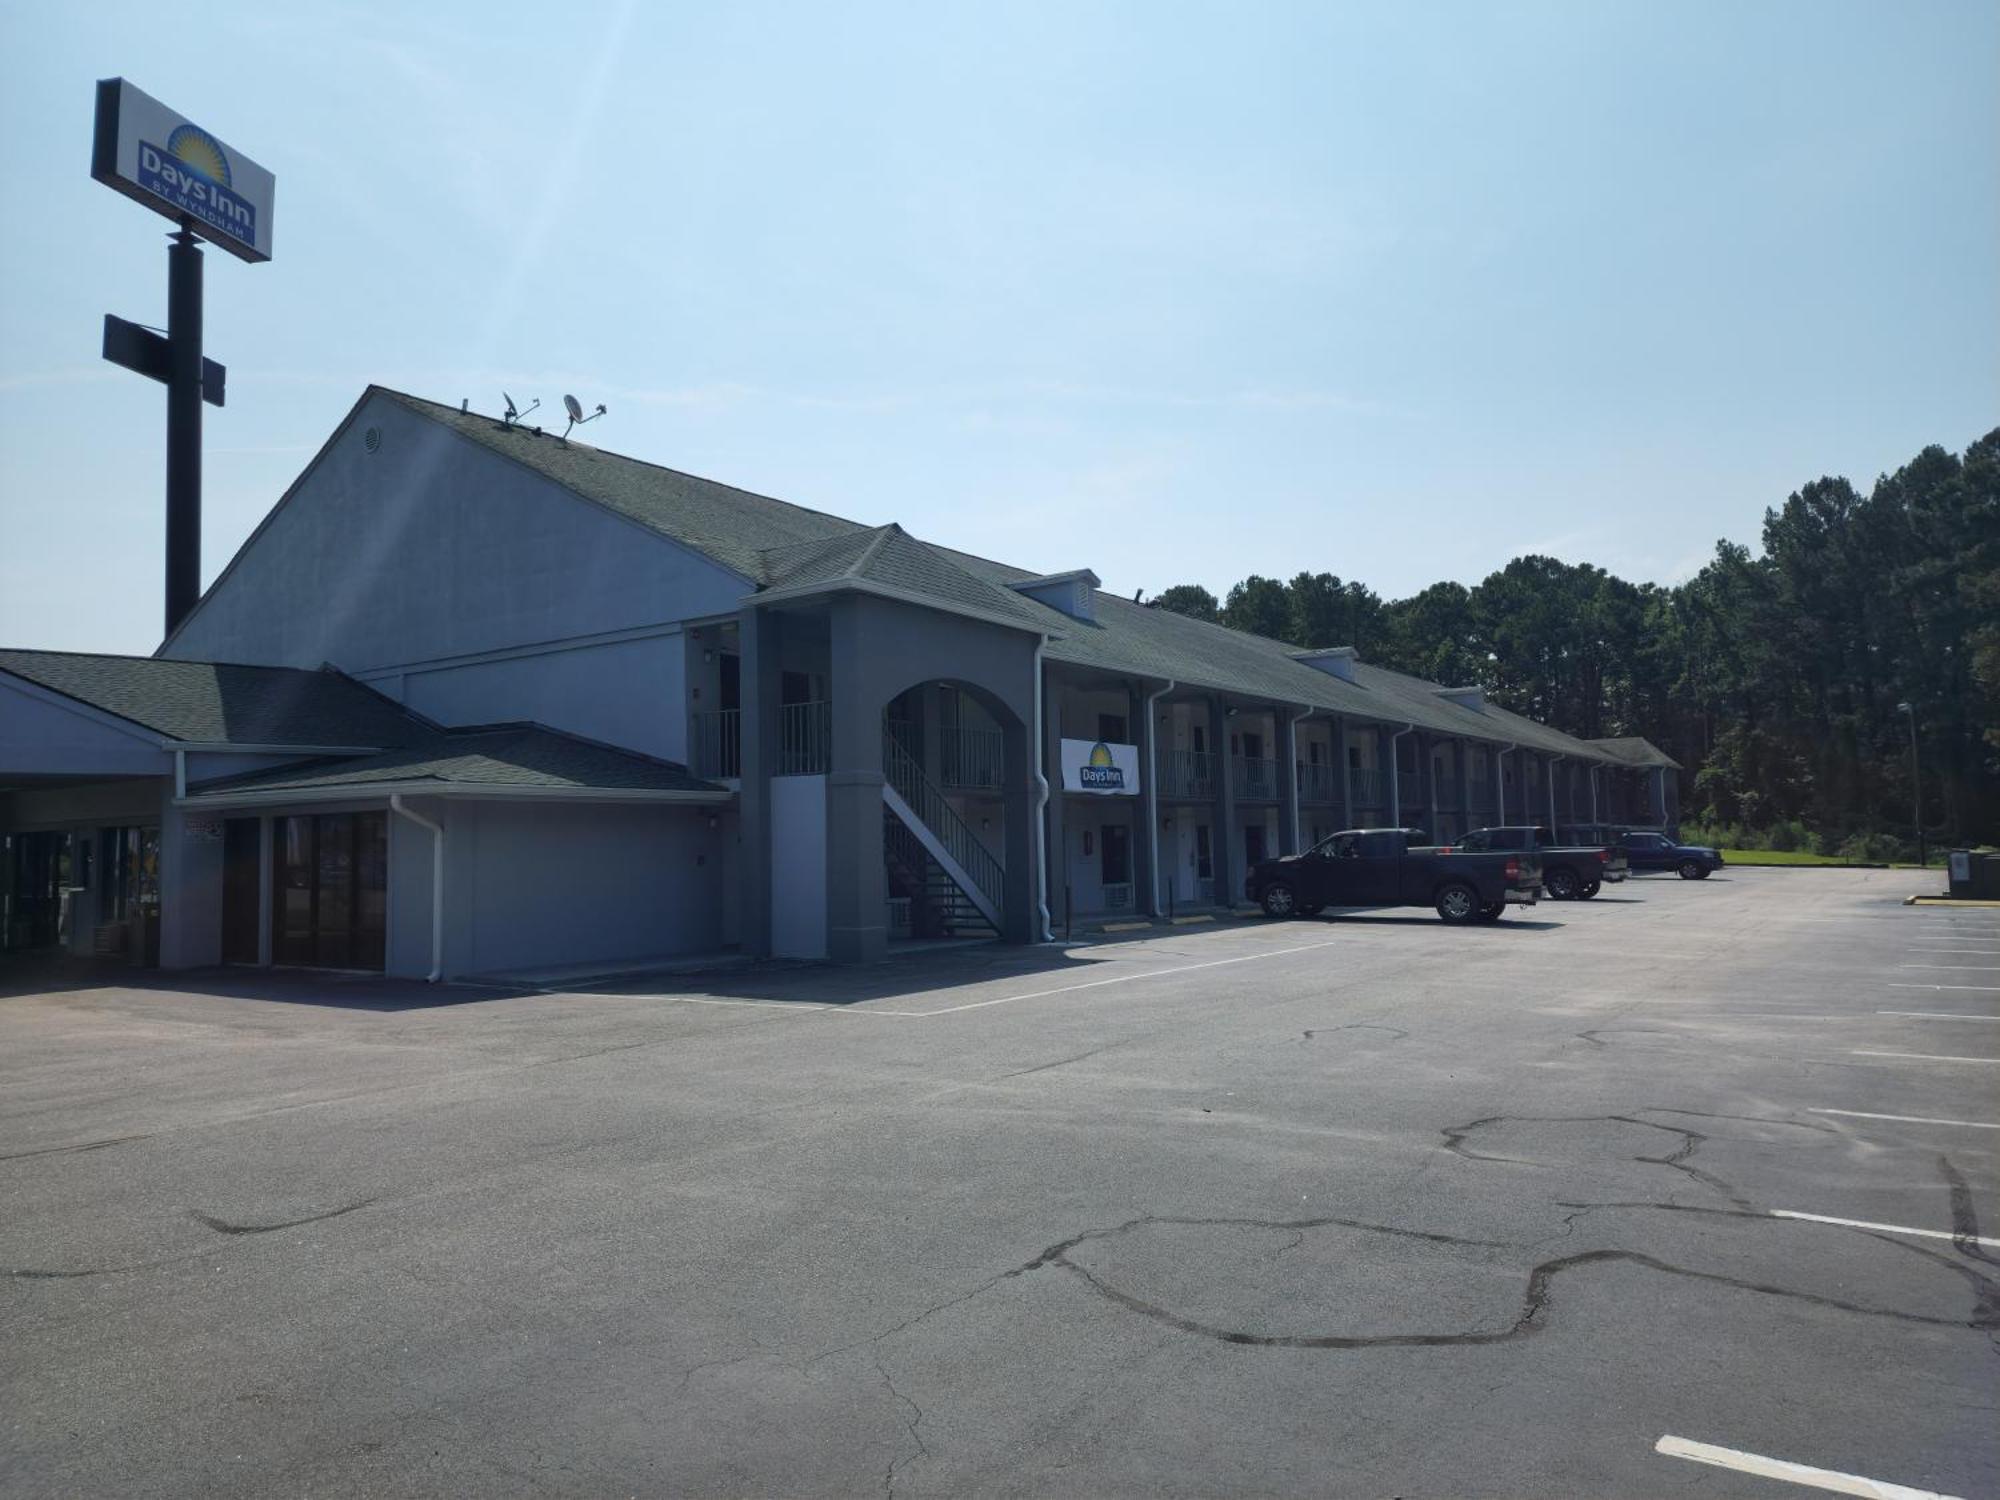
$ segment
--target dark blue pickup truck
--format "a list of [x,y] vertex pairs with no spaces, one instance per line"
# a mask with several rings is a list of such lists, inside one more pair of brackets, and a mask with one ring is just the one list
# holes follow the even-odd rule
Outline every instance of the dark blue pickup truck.
[[1686,880],[1704,879],[1725,865],[1720,851],[1711,847],[1680,844],[1657,832],[1635,830],[1623,832],[1616,846],[1624,849],[1632,872],[1673,870]]
[[1261,861],[1248,872],[1244,895],[1271,917],[1313,916],[1330,907],[1432,906],[1447,923],[1496,922],[1512,904],[1534,905],[1542,891],[1541,857],[1532,850],[1471,853],[1428,844],[1421,829],[1372,829],[1339,831],[1303,854]]

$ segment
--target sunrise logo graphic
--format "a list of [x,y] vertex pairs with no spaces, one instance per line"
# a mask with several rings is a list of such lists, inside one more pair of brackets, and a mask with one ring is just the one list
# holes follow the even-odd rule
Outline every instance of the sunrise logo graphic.
[[226,152],[213,137],[193,124],[184,123],[171,130],[166,143],[166,152],[191,169],[225,188],[232,186],[231,171]]

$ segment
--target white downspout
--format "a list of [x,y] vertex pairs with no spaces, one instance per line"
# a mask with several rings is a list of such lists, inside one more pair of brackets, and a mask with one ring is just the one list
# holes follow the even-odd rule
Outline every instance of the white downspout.
[[1587,767],[1587,772],[1590,796],[1591,820],[1593,826],[1599,822],[1598,804],[1598,776],[1599,766],[1592,764]]
[[1568,758],[1564,755],[1551,756],[1548,766],[1547,796],[1549,815],[1549,826],[1552,838],[1556,825],[1555,765]]
[[1505,794],[1504,767],[1505,757],[1519,748],[1518,743],[1510,743],[1495,756],[1497,809],[1497,825],[1507,826],[1507,807]]
[[1149,847],[1152,852],[1152,916],[1157,919],[1165,916],[1165,904],[1162,897],[1161,880],[1160,835],[1157,790],[1158,783],[1157,724],[1156,706],[1161,698],[1178,684],[1170,678],[1159,690],[1147,696],[1144,702],[1148,751],[1147,755],[1146,804],[1149,823]]
[[431,966],[425,982],[436,983],[441,979],[444,920],[445,833],[442,825],[427,818],[406,806],[400,793],[390,795],[389,806],[393,812],[430,831],[433,837]]
[[1390,824],[1392,828],[1402,828],[1402,821],[1400,798],[1400,769],[1396,751],[1397,743],[1404,735],[1414,732],[1415,724],[1410,722],[1404,729],[1392,733],[1387,749],[1387,774],[1390,780],[1391,800],[1391,813]]
[[184,800],[187,794],[186,765],[186,751],[177,748],[174,752],[175,782],[175,796],[177,801]]
[[1036,909],[1038,930],[1037,941],[1052,942],[1052,928],[1048,904],[1048,857],[1045,816],[1051,789],[1045,773],[1044,716],[1045,685],[1043,663],[1047,637],[1038,638],[1033,661],[1033,737],[1032,762],[1035,768],[1036,795],[1032,826],[1035,848]]
[[1308,707],[1290,718],[1287,727],[1287,771],[1291,792],[1292,853],[1302,853],[1300,806],[1300,791],[1298,771],[1298,747],[1296,735],[1297,725],[1316,711]]

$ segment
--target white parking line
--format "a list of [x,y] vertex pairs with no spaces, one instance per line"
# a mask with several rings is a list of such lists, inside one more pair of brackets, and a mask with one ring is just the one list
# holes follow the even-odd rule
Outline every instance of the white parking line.
[[2000,1129],[2000,1123],[1974,1122],[1932,1117],[1914,1117],[1828,1108],[1809,1108],[1808,1112],[1828,1115],[1880,1120],[1894,1122],[1927,1124],[1971,1128]]
[[1040,998],[1144,979],[1164,977],[1250,961],[1290,955],[1345,944],[1345,938],[1329,941],[1235,956],[1165,969],[1153,969],[1047,989],[920,1012],[899,1012],[856,1010],[857,1014],[884,1014],[913,1017],[932,1017],[1019,1001]]
[[1870,1500],[1957,1500],[1957,1497],[1793,1462],[1770,1458],[1668,1435],[1660,1438],[1655,1446],[1656,1453]]
[[1953,985],[1918,983],[1892,983],[1887,987],[1894,988],[1936,990],[1974,991],[1989,993],[2000,993],[2000,986],[1960,985]]
[[1933,1019],[1944,1019],[2000,1023],[2000,1017],[1951,1013],[1917,1012],[1898,1010],[1878,1010],[1876,1014],[1881,1015]]
[[1772,1210],[1772,1217],[1911,1236],[1952,1241],[1961,1239],[1984,1246],[2000,1247],[2000,1239],[1894,1225],[1869,1221],[1862,1221],[1787,1210]]
[[1854,1049],[1852,1055],[1901,1059],[1964,1063],[2000,1064],[2000,1058],[1951,1056],[1919,1054],[1895,1051],[1873,1051]]
[[1897,966],[1904,969],[1947,970],[1965,972],[2000,971],[2000,965],[1926,964],[1905,963]]

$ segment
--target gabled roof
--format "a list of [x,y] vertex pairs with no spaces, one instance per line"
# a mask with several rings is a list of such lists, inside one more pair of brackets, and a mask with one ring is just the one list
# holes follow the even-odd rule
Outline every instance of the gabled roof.
[[47,651],[0,650],[0,670],[176,741],[190,744],[378,748],[400,746],[433,731],[427,721],[340,672]]
[[916,539],[894,523],[827,540],[771,549],[761,554],[769,585],[764,596],[775,600],[855,587],[1038,632],[1050,629],[1022,597],[967,570],[952,555]]
[[1595,739],[1584,742],[1611,758],[1629,765],[1648,768],[1658,766],[1676,770],[1681,769],[1680,764],[1641,735]]
[[370,387],[401,405],[541,474],[568,489],[707,556],[759,586],[769,582],[761,556],[769,550],[846,536],[869,529],[861,524],[713,481],[595,448],[573,437],[565,443],[525,425],[504,426],[498,418],[467,412],[382,387]]
[[1294,658],[1296,647],[1096,591],[1094,619],[1079,620],[1016,589],[1020,584],[1069,576],[1019,568],[928,544],[892,525],[874,527],[545,434],[375,386],[383,395],[734,571],[774,599],[850,588],[876,592],[1047,634],[1046,659],[1114,674],[1172,680],[1188,687],[1254,696],[1565,756],[1625,762],[1624,754],[1576,738],[1490,702],[1473,708],[1441,695],[1441,685],[1357,661],[1351,683]]
[[219,799],[253,793],[377,794],[392,787],[412,792],[507,792],[660,794],[663,799],[725,801],[732,795],[726,788],[691,775],[682,766],[530,723],[519,723],[436,730],[418,743],[373,756],[324,760],[212,780],[190,788],[190,799]]

